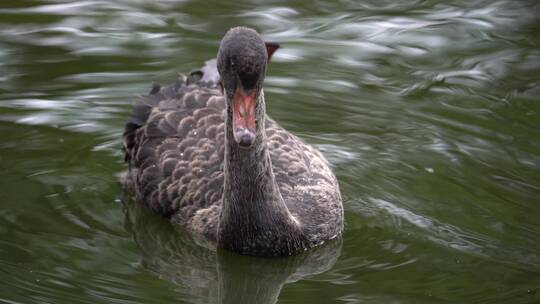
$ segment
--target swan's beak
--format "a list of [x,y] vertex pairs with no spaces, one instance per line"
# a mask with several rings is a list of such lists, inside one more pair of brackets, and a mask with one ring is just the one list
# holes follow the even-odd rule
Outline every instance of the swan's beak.
[[232,100],[233,122],[233,132],[235,141],[242,147],[249,147],[254,143],[256,131],[255,129],[256,117],[255,112],[257,91],[254,89],[249,92],[247,94],[241,86],[237,88]]

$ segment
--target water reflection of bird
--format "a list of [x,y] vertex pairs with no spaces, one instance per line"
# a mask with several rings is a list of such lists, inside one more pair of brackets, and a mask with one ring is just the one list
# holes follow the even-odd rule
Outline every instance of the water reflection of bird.
[[154,216],[140,204],[126,197],[123,201],[126,211],[126,227],[133,235],[135,240],[142,252],[142,265],[162,278],[179,286],[179,292],[186,295],[191,303],[218,303],[222,304],[233,303],[256,303],[267,304],[276,303],[282,288],[285,284],[294,282],[329,270],[336,262],[341,252],[341,239],[336,240],[314,249],[294,256],[280,259],[263,259],[238,255],[222,250],[217,251],[203,239],[187,232],[182,228],[177,229],[169,223],[162,221]]
[[265,43],[253,29],[238,27],[228,31],[220,45],[217,60],[211,61],[203,68],[179,79],[175,85],[163,88],[157,85],[135,107],[134,112],[125,129],[124,140],[125,156],[130,168],[125,183],[134,189],[138,198],[154,211],[169,218],[174,223],[205,237],[220,247],[248,255],[265,256],[279,256],[296,254],[340,235],[343,227],[343,211],[338,183],[327,162],[321,153],[284,129],[266,115],[265,99],[262,88],[268,62],[278,45]]

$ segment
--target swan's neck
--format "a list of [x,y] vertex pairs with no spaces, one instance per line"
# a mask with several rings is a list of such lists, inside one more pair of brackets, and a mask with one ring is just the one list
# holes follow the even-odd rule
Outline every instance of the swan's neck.
[[284,202],[274,178],[271,161],[267,145],[265,127],[265,108],[264,97],[262,92],[256,107],[256,140],[250,148],[241,148],[234,140],[232,128],[232,110],[228,107],[227,114],[225,143],[224,184],[223,202],[218,231],[218,246],[245,254],[254,255],[290,255],[299,251],[306,246],[305,238],[296,219],[292,216]]

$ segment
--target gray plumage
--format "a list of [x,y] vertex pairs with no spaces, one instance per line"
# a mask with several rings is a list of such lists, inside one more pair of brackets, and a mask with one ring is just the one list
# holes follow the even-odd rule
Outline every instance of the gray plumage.
[[[327,162],[320,152],[285,130],[266,115],[264,95],[262,89],[267,63],[267,52],[261,39],[255,31],[244,28],[236,28],[229,31],[222,41],[217,61],[218,75],[215,61],[209,61],[205,67],[192,73],[187,77],[181,76],[174,85],[166,87],[154,86],[150,94],[141,98],[126,126],[124,134],[125,159],[130,168],[125,184],[134,189],[137,197],[155,212],[169,218],[174,223],[214,241],[219,247],[250,255],[271,256],[291,255],[318,245],[341,234],[343,223],[343,212],[338,183]],[[233,134],[231,99],[238,88],[249,92],[258,91],[255,109],[256,123],[255,138],[250,148],[242,147],[235,141]],[[220,74],[224,91],[218,84]],[[236,66],[231,68],[234,59]]]

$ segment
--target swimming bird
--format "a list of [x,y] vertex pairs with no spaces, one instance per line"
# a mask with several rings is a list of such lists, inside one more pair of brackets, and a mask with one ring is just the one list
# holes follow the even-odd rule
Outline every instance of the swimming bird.
[[154,85],[149,95],[145,96],[136,104],[123,134],[125,158],[129,168],[125,183],[149,209],[169,219],[173,223],[206,238],[218,247],[246,255],[263,256],[284,256],[293,255],[340,236],[343,229],[343,212],[341,196],[337,180],[324,156],[312,146],[287,131],[267,115],[263,85],[270,58],[279,45],[274,43],[265,43],[255,30],[244,27],[236,27],[229,30],[222,39],[216,59],[208,62],[203,68],[179,77],[175,84],[165,87]]

